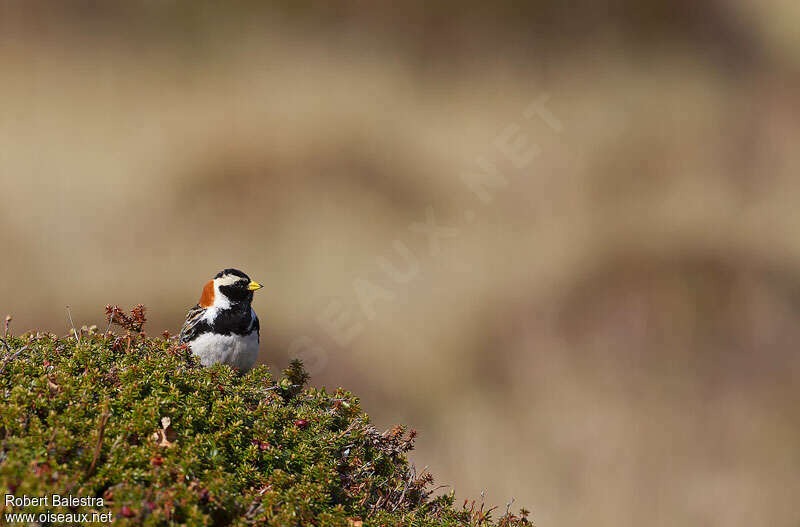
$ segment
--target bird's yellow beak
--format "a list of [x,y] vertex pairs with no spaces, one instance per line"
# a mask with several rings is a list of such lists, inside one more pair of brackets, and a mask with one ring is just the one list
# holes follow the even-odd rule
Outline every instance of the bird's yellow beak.
[[253,291],[255,291],[262,288],[263,286],[257,282],[255,281],[250,281],[248,285],[248,290]]

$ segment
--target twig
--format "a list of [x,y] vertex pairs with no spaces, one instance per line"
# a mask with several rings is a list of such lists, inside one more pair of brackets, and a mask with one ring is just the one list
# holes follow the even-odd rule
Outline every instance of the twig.
[[90,477],[94,472],[99,459],[103,441],[105,429],[110,416],[108,409],[108,399],[104,406],[104,413],[102,414],[100,423],[97,443],[95,448],[92,462],[87,471],[87,477]]
[[1,340],[5,348],[8,352],[11,352],[11,349],[5,338],[0,338],[0,342]]
[[107,338],[108,334],[113,323],[113,319],[114,313],[112,312],[110,316],[108,325],[106,330],[104,334],[104,339]]
[[11,314],[9,314],[5,317],[4,332],[4,338],[8,339],[9,333],[9,327],[11,320],[12,322],[12,318]]
[[9,362],[13,360],[18,356],[24,351],[28,349],[28,345],[25,345],[17,351],[11,355],[6,358],[3,362],[2,366],[0,368],[0,373],[2,373]]
[[510,516],[511,513],[510,512],[511,506],[515,503],[516,499],[512,497],[511,501],[507,504],[506,513],[506,517]]
[[405,479],[404,483],[404,487],[399,499],[392,509],[392,512],[396,511],[398,507],[402,505],[403,501],[405,498],[406,493],[409,487],[409,481]]
[[66,308],[68,315],[73,331],[75,337],[78,345],[80,345],[80,339],[77,331],[74,324],[71,314],[70,306],[68,305],[67,304]]

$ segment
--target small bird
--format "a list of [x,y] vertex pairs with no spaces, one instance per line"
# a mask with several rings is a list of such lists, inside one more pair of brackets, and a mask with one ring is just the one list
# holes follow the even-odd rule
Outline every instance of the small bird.
[[218,363],[227,364],[244,373],[253,368],[259,352],[260,338],[259,332],[260,328],[259,320],[251,306],[254,291],[262,288],[261,284],[252,280],[240,270],[229,268],[218,273],[212,280],[205,284],[198,304],[188,312],[180,334],[180,342],[189,344],[192,354],[198,357],[204,366],[210,366]]

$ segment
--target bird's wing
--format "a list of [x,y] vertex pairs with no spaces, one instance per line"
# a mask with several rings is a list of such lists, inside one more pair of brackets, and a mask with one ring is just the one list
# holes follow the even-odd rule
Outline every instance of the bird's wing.
[[252,327],[256,332],[259,343],[260,343],[260,323],[258,318],[254,311],[251,310],[253,319]]
[[189,342],[197,336],[198,325],[206,311],[206,309],[198,304],[190,310],[187,314],[185,322],[181,330],[180,337],[180,342],[183,343]]

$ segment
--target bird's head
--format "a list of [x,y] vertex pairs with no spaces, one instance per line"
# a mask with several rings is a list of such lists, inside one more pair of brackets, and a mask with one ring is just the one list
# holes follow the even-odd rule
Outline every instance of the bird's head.
[[224,309],[229,307],[234,304],[244,303],[250,304],[253,298],[253,292],[263,287],[257,282],[253,281],[244,273],[236,269],[229,268],[220,272],[210,281],[204,287],[199,303],[203,307],[216,307]]

